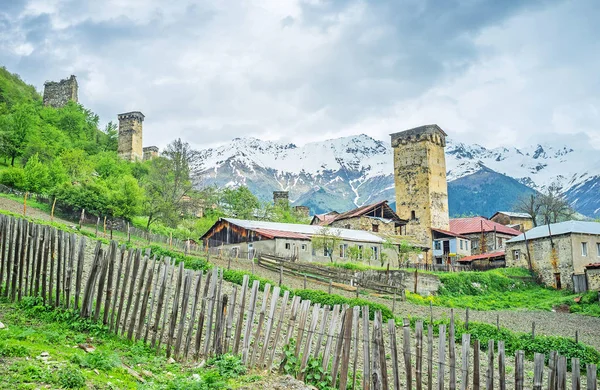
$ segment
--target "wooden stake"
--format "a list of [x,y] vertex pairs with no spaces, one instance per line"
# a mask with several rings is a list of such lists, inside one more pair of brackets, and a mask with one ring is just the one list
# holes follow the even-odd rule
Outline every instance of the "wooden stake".
[[51,212],[50,221],[53,222],[54,216],[54,212],[57,198],[55,196],[52,204]]

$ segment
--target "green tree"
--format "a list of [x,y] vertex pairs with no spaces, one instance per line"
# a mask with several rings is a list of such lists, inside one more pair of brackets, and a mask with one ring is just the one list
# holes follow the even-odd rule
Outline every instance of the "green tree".
[[340,235],[340,231],[336,229],[332,229],[328,227],[323,227],[311,238],[312,246],[315,251],[323,250],[324,254],[329,257],[330,260],[333,264],[333,255],[334,251],[339,245],[342,241]]
[[110,186],[110,192],[107,207],[111,216],[116,217],[124,218],[129,220],[140,213],[142,209],[143,197],[143,192],[136,179],[129,175],[127,175],[120,178],[118,182],[116,182]]
[[396,254],[399,268],[409,260],[410,254],[416,253],[420,253],[421,249],[415,246],[404,240],[397,242],[393,241],[389,238],[384,241],[384,248],[388,249],[392,249]]
[[36,119],[34,110],[32,105],[28,104],[19,104],[11,114],[0,117],[0,137],[1,153],[10,158],[12,167],[16,158],[22,156],[27,145],[27,143],[36,125]]
[[0,183],[6,186],[11,187],[17,189],[24,189],[25,183],[25,178],[24,169],[20,167],[10,167],[0,172]]
[[222,208],[227,215],[242,219],[253,219],[256,211],[260,208],[260,203],[255,195],[245,186],[242,186],[235,189],[228,188],[223,191],[222,202]]
[[49,188],[50,183],[49,180],[49,172],[47,166],[40,162],[38,155],[34,154],[27,162],[24,169],[24,189],[29,192],[41,194],[46,192]]

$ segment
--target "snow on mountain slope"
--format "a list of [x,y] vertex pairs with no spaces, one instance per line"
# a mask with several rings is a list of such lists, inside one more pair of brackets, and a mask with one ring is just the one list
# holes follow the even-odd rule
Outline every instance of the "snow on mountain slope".
[[[343,211],[353,205],[358,206],[383,199],[394,200],[393,171],[393,150],[389,144],[363,134],[359,135],[311,143],[299,147],[293,144],[284,144],[251,138],[243,139],[237,138],[227,145],[200,151],[201,159],[199,170],[204,185],[234,186],[246,185],[263,200],[270,200],[272,190],[290,190],[290,200],[306,202],[310,194],[316,194],[320,188],[326,189],[327,195],[312,212],[323,211],[327,208]],[[600,152],[582,147],[575,149],[565,145],[544,144],[524,148],[504,147],[488,149],[479,145],[469,145],[448,140],[446,147],[448,182],[457,181],[486,169],[508,176],[531,188],[541,190],[552,183],[559,183],[574,206],[583,205],[587,216],[600,215],[600,197],[597,192],[600,188]],[[504,194],[511,199],[519,194]]]

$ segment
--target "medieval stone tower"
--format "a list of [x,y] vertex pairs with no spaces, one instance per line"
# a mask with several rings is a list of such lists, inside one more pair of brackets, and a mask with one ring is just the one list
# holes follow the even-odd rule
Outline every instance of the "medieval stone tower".
[[431,228],[449,230],[448,198],[444,149],[446,133],[438,126],[434,124],[422,126],[397,133],[391,134],[391,143],[394,150],[394,171],[396,203],[396,211],[400,218],[409,220],[407,227],[407,234],[413,236],[425,245],[432,246]]
[[288,191],[273,191],[273,201],[275,205],[279,205],[286,208],[289,207],[289,195]]
[[118,115],[119,124],[118,141],[118,154],[120,158],[131,161],[142,161],[144,156],[142,142],[142,123],[145,117],[141,112],[137,111],[125,113]]
[[64,79],[58,82],[50,81],[45,82],[44,84],[43,105],[58,108],[65,106],[70,101],[78,102],[78,86],[76,76],[72,75],[67,79]]

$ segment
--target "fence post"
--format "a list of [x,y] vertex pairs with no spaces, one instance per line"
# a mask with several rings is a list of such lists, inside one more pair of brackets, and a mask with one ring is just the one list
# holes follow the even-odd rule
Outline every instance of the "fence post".
[[498,343],[498,352],[499,368],[498,366],[499,374],[499,389],[501,390],[505,390],[506,388],[505,367],[505,350],[504,341],[499,340]]
[[533,390],[542,390],[542,385],[544,370],[544,361],[545,357],[544,354],[539,353],[535,353],[534,360],[534,379]]
[[469,380],[469,363],[470,341],[470,334],[462,334],[462,364],[461,387],[462,390],[466,390],[470,387],[468,386]]
[[50,220],[52,222],[54,217],[54,213],[56,201],[56,197],[55,196],[52,204]]
[[29,192],[25,192],[24,196],[23,207],[23,216],[26,216],[27,206],[27,200]]
[[480,390],[480,342],[478,339],[474,340],[473,350],[474,352],[473,357],[474,361],[473,370],[473,390]]
[[[524,351],[518,350],[515,356],[515,390],[523,390],[524,380]],[[565,368],[566,370],[566,363]]]

